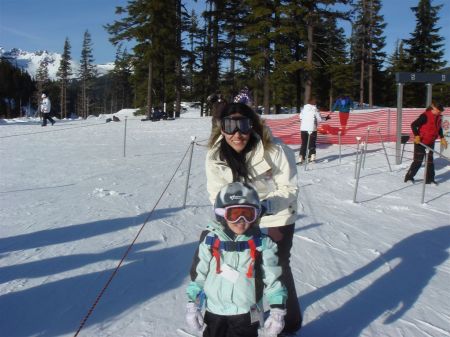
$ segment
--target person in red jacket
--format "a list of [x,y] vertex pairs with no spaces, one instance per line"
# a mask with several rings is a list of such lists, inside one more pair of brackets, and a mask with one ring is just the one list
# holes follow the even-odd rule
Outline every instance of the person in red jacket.
[[[424,144],[433,149],[435,142],[438,137],[440,138],[441,144],[444,148],[447,148],[447,142],[443,135],[442,124],[442,118],[441,113],[445,110],[442,104],[433,103],[410,125],[414,135],[414,152],[413,161],[408,171],[405,176],[404,181],[406,182],[410,181],[414,182],[414,177],[421,166],[426,153],[426,148],[419,143]],[[425,183],[428,184],[432,183],[436,184],[435,179],[435,172],[433,160],[433,153],[431,153],[427,162],[427,174]]]

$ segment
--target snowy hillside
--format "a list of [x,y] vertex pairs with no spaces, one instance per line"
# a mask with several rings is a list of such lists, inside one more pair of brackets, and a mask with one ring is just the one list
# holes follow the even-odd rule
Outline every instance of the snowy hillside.
[[[47,51],[41,51],[29,52],[14,48],[8,51],[0,47],[0,57],[5,58],[15,65],[25,70],[33,77],[34,77],[42,61],[46,61],[48,65],[49,76],[52,80],[56,80],[56,76],[61,60],[61,54]],[[102,65],[96,65],[97,69],[99,75],[103,75],[110,71],[115,67],[113,62]],[[79,68],[79,63],[74,59],[74,55],[72,55],[71,67],[73,76],[75,78]]]
[[[0,335],[7,337],[32,337],[73,336],[132,242],[138,238],[78,336],[113,337],[166,337],[183,336],[176,329],[187,329],[184,322],[185,292],[191,260],[201,231],[212,216],[212,208],[207,198],[204,163],[211,119],[199,117],[199,110],[190,110],[174,121],[143,122],[129,110],[117,114],[122,121],[106,123],[107,115],[86,120],[60,121],[43,129],[37,120],[16,119],[0,124],[0,206]],[[343,147],[341,162],[337,145],[319,145],[317,163],[298,167],[299,209],[291,263],[304,317],[304,326],[298,337],[437,337],[450,336],[450,167],[443,159],[435,159],[438,186],[426,186],[425,204],[421,204],[423,170],[419,171],[415,184],[404,183],[403,178],[412,158],[412,146],[408,143],[402,165],[393,165],[394,143],[387,143],[392,169],[390,173],[381,144],[369,144],[356,199],[353,204],[355,148],[351,145]],[[183,208],[191,136],[196,136],[186,204]],[[124,143],[125,116],[127,116],[127,137]]]

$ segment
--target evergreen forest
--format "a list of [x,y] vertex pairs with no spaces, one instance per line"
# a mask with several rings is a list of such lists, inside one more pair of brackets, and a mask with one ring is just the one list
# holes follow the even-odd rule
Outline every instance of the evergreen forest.
[[[439,25],[441,5],[432,0],[417,0],[417,6],[404,9],[412,11],[415,17],[415,27],[407,39],[398,40],[391,55],[386,54],[385,32],[386,23],[381,13],[383,0],[208,0],[204,2],[204,10],[199,13],[187,6],[187,0],[129,0],[125,6],[116,8],[116,20],[105,25],[112,44],[116,46],[114,69],[106,75],[99,76],[95,70],[93,52],[95,45],[88,30],[84,33],[79,72],[74,75],[71,71],[71,46],[68,38],[61,43],[63,52],[56,80],[49,79],[46,64],[42,62],[34,78],[6,60],[0,60],[0,116],[9,118],[22,115],[22,105],[27,104],[37,107],[41,93],[46,91],[52,98],[53,111],[61,117],[97,115],[101,113],[113,113],[123,108],[139,108],[142,114],[150,116],[153,107],[164,107],[169,116],[179,117],[182,101],[197,102],[200,106],[202,115],[209,115],[208,95],[220,93],[229,101],[244,87],[248,87],[252,94],[255,107],[267,113],[299,112],[302,105],[314,96],[322,110],[328,110],[338,95],[349,95],[358,107],[396,106],[397,94],[396,72],[450,73],[444,58],[446,45]],[[426,99],[425,84],[406,84],[403,93],[403,107],[424,107]],[[433,84],[433,99],[450,107],[450,84]],[[344,32],[343,23],[351,27],[351,34]],[[130,51],[123,47],[125,42],[133,42]]]

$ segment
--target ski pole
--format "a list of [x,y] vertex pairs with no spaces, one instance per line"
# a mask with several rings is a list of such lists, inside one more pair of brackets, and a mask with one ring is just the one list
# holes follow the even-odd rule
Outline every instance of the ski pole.
[[306,171],[307,170],[307,166],[309,158],[309,149],[310,139],[311,131],[308,131],[308,136],[306,152],[305,165],[305,166],[304,170]]
[[378,128],[377,132],[378,132],[380,139],[380,141],[382,145],[384,152],[389,168],[390,172],[392,172],[391,166],[389,160],[387,152],[382,138],[380,128]]
[[426,180],[428,169],[428,164],[431,158],[432,149],[430,149],[425,159],[426,159],[424,173],[423,185],[422,188],[421,203],[424,204],[425,189],[426,185]]

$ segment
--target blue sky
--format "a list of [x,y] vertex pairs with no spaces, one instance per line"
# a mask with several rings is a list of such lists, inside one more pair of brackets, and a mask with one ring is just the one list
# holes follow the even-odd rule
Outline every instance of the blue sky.
[[[95,63],[104,63],[115,60],[115,47],[108,41],[109,36],[102,26],[119,18],[115,13],[115,6],[126,6],[128,0],[0,0],[0,46],[8,50],[14,47],[28,51],[45,50],[62,53],[65,38],[68,37],[72,46],[71,53],[72,58],[76,60],[80,59],[83,35],[86,28],[91,33]],[[415,27],[415,18],[410,8],[417,5],[419,0],[384,0],[381,13],[388,25],[385,31],[386,41],[385,51],[389,54],[394,50],[397,39],[408,38]],[[446,50],[445,59],[450,66],[450,0],[432,0],[433,5],[444,4],[440,14],[438,26],[442,27],[439,33],[445,38]],[[185,1],[185,3],[192,6],[193,1]],[[196,8],[204,8],[197,3]]]

